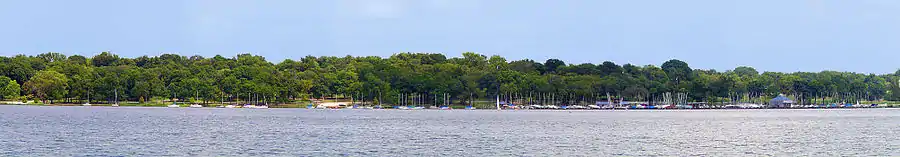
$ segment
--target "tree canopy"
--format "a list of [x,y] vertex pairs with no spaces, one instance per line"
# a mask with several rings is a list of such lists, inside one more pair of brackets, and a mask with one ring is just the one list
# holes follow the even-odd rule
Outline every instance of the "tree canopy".
[[751,67],[742,66],[723,72],[701,69],[693,69],[684,61],[670,60],[658,65],[619,65],[613,62],[567,64],[560,59],[549,59],[542,62],[528,59],[510,61],[500,56],[487,56],[466,51],[460,58],[451,58],[435,53],[398,53],[386,58],[371,56],[307,56],[296,60],[288,59],[274,64],[262,56],[240,54],[232,57],[216,56],[210,57],[169,54],[124,58],[107,51],[92,57],[68,56],[58,53],[47,53],[34,56],[19,55],[10,57],[0,57],[0,95],[5,99],[22,94],[44,100],[89,101],[112,101],[117,93],[120,99],[137,101],[155,98],[207,101],[242,101],[264,97],[273,102],[286,102],[311,98],[342,97],[381,103],[398,103],[404,94],[418,93],[427,101],[438,101],[435,97],[446,95],[457,101],[496,96],[555,95],[571,99],[606,97],[608,92],[611,97],[636,101],[645,101],[667,93],[683,93],[689,101],[724,101],[752,97],[772,97],[783,94],[809,101],[818,98],[831,98],[873,100],[900,100],[900,73],[883,75],[828,71],[783,73],[779,72],[759,72]]
[[49,70],[43,70],[36,73],[25,85],[29,92],[39,99],[43,101],[52,100],[56,99],[60,99],[64,97],[68,92],[68,86],[67,82],[68,80],[66,76],[62,74],[55,71]]
[[0,100],[10,98],[15,98],[19,96],[20,92],[20,86],[16,81],[11,79],[8,77],[4,76],[0,76]]

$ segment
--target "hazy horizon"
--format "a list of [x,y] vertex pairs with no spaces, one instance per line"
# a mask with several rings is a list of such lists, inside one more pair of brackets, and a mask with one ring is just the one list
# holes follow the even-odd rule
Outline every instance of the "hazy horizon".
[[659,65],[670,59],[684,60],[694,69],[728,70],[741,66],[750,66],[760,71],[797,72],[842,71],[883,74],[895,72],[900,66],[894,59],[900,57],[900,30],[900,16],[900,1],[878,0],[843,1],[834,0],[762,1],[726,1],[704,0],[669,1],[568,0],[564,1],[508,0],[308,0],[300,1],[280,0],[258,1],[223,0],[175,0],[141,1],[89,0],[81,1],[31,0],[0,2],[0,18],[7,24],[0,27],[0,56],[29,55],[51,52],[90,57],[104,51],[110,51],[124,57],[155,56],[165,53],[211,57],[218,54],[226,57],[248,52],[276,63],[288,58],[296,60],[305,56],[377,56],[386,57],[399,52],[440,52],[450,57],[458,57],[464,52],[477,52],[486,56],[499,55],[510,60],[530,59],[540,62],[553,57],[569,64],[613,62],[618,64]]

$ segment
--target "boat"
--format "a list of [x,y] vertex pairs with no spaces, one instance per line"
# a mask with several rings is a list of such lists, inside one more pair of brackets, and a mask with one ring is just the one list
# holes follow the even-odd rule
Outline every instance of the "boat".
[[498,110],[502,110],[500,104],[499,94],[498,93],[496,100],[496,109]]
[[216,106],[216,108],[225,108],[225,106],[223,105],[220,105]]
[[442,110],[450,110],[453,109],[447,106],[441,106],[437,109]]
[[845,108],[849,108],[854,107],[854,104],[848,103],[844,104],[840,107]]
[[90,93],[88,93],[88,99],[86,103],[82,104],[82,106],[92,106],[92,104],[90,104]]
[[224,106],[224,108],[234,108],[237,106],[235,105],[228,105]]
[[119,105],[118,101],[118,97],[117,93],[118,95],[117,89],[114,89],[115,97],[115,103],[110,106],[114,107],[118,107]]
[[578,105],[571,105],[573,106],[568,106],[567,109],[573,109],[578,110],[589,109],[589,108],[584,106]]
[[173,108],[177,108],[181,107],[176,103],[178,102],[174,100],[178,98],[177,95],[177,93],[175,93],[173,99],[174,97],[173,102],[174,103],[169,105],[166,107]]
[[593,109],[601,109],[603,108],[597,105],[588,105],[588,108]]
[[744,107],[737,105],[725,105],[724,108],[727,109],[741,109]]
[[198,104],[192,104],[188,107],[193,108],[203,108],[203,106]]
[[615,105],[604,105],[600,107],[602,108],[600,109],[616,109]]
[[[763,108],[763,106],[758,104],[748,104],[747,103],[746,108],[757,109]],[[816,107],[812,105],[811,105],[809,106]]]
[[251,105],[245,108],[256,109],[261,109],[268,108],[268,106],[258,105]]
[[465,110],[466,109],[469,110],[473,110],[478,109],[476,107],[472,106],[466,106]]
[[544,107],[547,109],[560,109],[560,107],[555,105],[548,105]]
[[339,109],[347,107],[348,106],[342,103],[334,102],[322,102],[324,103],[319,103],[316,108],[319,109]]

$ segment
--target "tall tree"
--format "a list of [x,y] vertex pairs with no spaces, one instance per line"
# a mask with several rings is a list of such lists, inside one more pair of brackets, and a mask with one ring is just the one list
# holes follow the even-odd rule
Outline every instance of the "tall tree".
[[49,100],[51,104],[53,100],[60,99],[66,95],[68,86],[68,80],[66,76],[62,74],[55,71],[45,70],[37,73],[25,84],[26,88],[36,97],[45,103]]
[[20,92],[20,86],[16,81],[11,79],[8,77],[4,76],[0,76],[0,100],[14,98],[19,96]]
[[556,73],[557,71],[560,67],[564,67],[566,65],[565,62],[562,61],[558,59],[549,59],[544,62],[545,71],[542,73]]
[[109,52],[102,52],[102,53],[98,55],[93,57],[91,60],[94,66],[108,66],[112,65],[118,61],[119,59],[118,55],[113,54]]

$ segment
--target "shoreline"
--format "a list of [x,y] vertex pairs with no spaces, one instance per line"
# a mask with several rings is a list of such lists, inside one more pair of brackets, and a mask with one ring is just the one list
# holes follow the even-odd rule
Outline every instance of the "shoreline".
[[[456,111],[460,110],[467,111],[695,111],[718,110],[845,110],[868,109],[898,109],[900,106],[872,107],[861,107],[839,108],[704,108],[682,109],[504,109],[500,110],[492,109],[462,109],[464,108],[456,109],[409,109],[398,109],[390,108],[376,109],[350,108],[328,109],[312,108],[288,106],[270,106],[270,109],[296,109],[319,110],[386,110],[409,111],[427,110],[444,111]],[[0,106],[31,106],[54,107],[93,107],[116,108],[120,107],[137,108],[171,108],[164,105],[135,105],[121,104],[117,107],[111,106],[111,104],[92,104],[92,106],[84,106],[77,104],[53,104],[49,105],[45,104],[10,104],[2,103]],[[230,108],[208,107],[201,107],[204,108],[227,109],[246,109],[244,108]],[[180,108],[191,108],[183,104]]]

